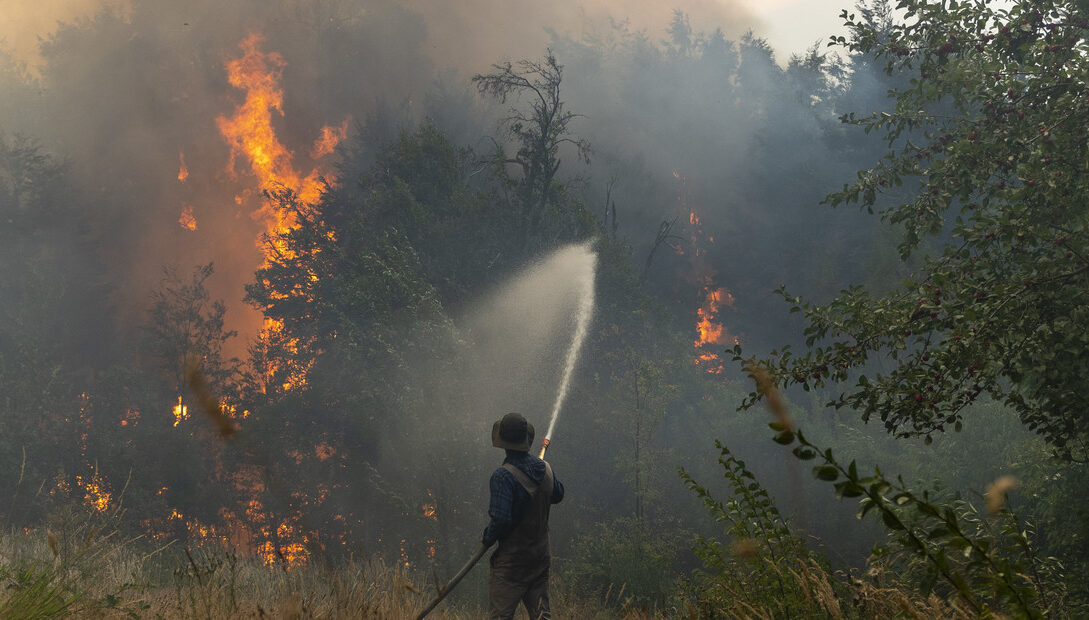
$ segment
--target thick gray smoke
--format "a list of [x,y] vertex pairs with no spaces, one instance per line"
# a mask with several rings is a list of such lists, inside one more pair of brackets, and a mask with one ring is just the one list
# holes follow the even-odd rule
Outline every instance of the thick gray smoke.
[[[214,123],[217,117],[230,116],[246,95],[228,83],[224,64],[240,55],[239,44],[252,33],[263,36],[262,52],[282,57],[283,115],[272,117],[281,142],[295,154],[294,163],[303,175],[325,163],[311,161],[306,154],[323,125],[338,125],[346,118],[363,125],[377,109],[399,109],[404,119],[443,115],[443,96],[463,97],[468,78],[500,60],[539,56],[556,35],[578,38],[609,31],[611,20],[633,19],[631,28],[646,28],[653,40],[667,27],[671,9],[650,0],[613,0],[588,4],[577,2],[344,2],[247,1],[239,2],[136,0],[59,27],[41,45],[40,79],[24,78],[14,66],[6,73],[0,103],[0,131],[26,133],[41,140],[47,149],[68,158],[96,210],[92,233],[110,250],[106,260],[116,271],[116,303],[137,309],[157,282],[164,263],[185,267],[214,260],[218,271],[211,283],[214,295],[229,300],[228,324],[252,336],[253,315],[239,304],[241,288],[262,260],[254,245],[262,226],[250,216],[259,205],[259,196],[236,205],[234,197],[259,186],[243,161],[236,179],[225,173],[228,150]],[[752,23],[743,11],[720,1],[702,0],[685,7],[701,22],[740,32]],[[184,230],[177,222],[184,208],[190,207],[198,231]],[[177,181],[182,156],[190,174],[184,183]],[[596,115],[591,124],[607,129],[604,117]]]
[[[458,141],[483,149],[503,108],[485,104],[468,92],[468,78],[498,61],[538,58],[552,45],[565,69],[567,108],[583,116],[571,128],[595,144],[595,167],[586,170],[567,164],[566,174],[587,177],[587,200],[604,199],[606,183],[613,179],[621,229],[641,255],[647,252],[659,222],[698,211],[719,245],[766,212],[763,205],[797,198],[746,195],[754,174],[783,175],[786,186],[808,173],[800,145],[817,136],[813,119],[782,118],[798,109],[768,110],[766,103],[782,96],[768,82],[780,69],[759,49],[741,48],[712,33],[720,29],[734,42],[756,23],[739,5],[719,0],[692,0],[679,6],[688,17],[679,19],[672,6],[649,0],[534,2],[243,1],[239,2],[133,0],[57,28],[41,45],[40,79],[25,77],[13,65],[5,74],[0,106],[0,132],[24,132],[42,141],[46,149],[69,159],[94,212],[88,223],[114,273],[112,299],[138,317],[165,264],[183,268],[215,261],[212,295],[228,301],[227,326],[252,337],[260,319],[240,302],[243,287],[262,260],[255,241],[266,226],[252,214],[261,207],[260,184],[243,158],[228,175],[229,150],[215,119],[232,115],[247,95],[229,83],[225,63],[241,56],[240,43],[254,33],[263,37],[259,51],[281,58],[282,111],[272,111],[272,126],[299,173],[333,174],[333,155],[316,161],[307,154],[324,126],[344,123],[377,136],[392,136],[400,124],[431,116]],[[687,204],[678,204],[674,171],[689,181]],[[197,231],[187,230],[178,223],[184,211],[192,215]],[[177,180],[183,158],[189,177]],[[698,54],[703,62],[681,62]]]
[[[628,243],[648,290],[681,309],[675,314],[694,335],[695,311],[710,287],[735,292],[739,314],[720,319],[764,325],[772,290],[788,270],[819,288],[839,286],[842,274],[824,274],[827,254],[856,243],[860,233],[825,213],[821,225],[805,212],[857,166],[838,133],[829,101],[839,85],[810,82],[822,67],[796,63],[785,69],[761,40],[744,35],[756,22],[732,1],[690,0],[674,7],[651,0],[558,1],[303,0],[132,0],[127,4],[57,28],[42,44],[40,74],[24,72],[11,58],[0,58],[0,138],[25,133],[68,162],[82,217],[56,227],[51,248],[93,247],[106,275],[92,285],[106,291],[122,327],[118,340],[134,339],[165,266],[188,274],[194,265],[215,262],[209,292],[227,303],[226,326],[241,333],[228,352],[241,355],[260,326],[260,315],[242,302],[244,288],[264,259],[257,241],[267,226],[261,182],[248,156],[233,154],[218,119],[234,119],[248,92],[230,81],[227,66],[250,50],[258,54],[283,96],[282,106],[264,105],[277,139],[292,155],[286,160],[298,176],[325,175],[331,183],[352,184],[363,170],[338,164],[338,153],[311,152],[324,127],[347,127],[347,149],[372,150],[428,117],[456,143],[488,155],[507,107],[478,97],[468,80],[497,62],[539,59],[550,47],[564,68],[562,91],[567,109],[579,115],[569,129],[594,145],[589,168],[566,155],[560,174],[610,232]],[[442,474],[459,484],[483,471],[454,470],[455,457],[440,453],[444,442],[481,454],[477,430],[499,411],[552,404],[567,340],[554,338],[570,317],[571,300],[554,300],[555,287],[542,279],[525,283],[525,293],[466,308],[458,324],[489,358],[478,369],[446,368],[442,373],[475,372],[464,392],[432,405],[441,414],[472,416],[473,426],[451,425],[462,436],[433,437],[421,475]],[[601,466],[576,483],[595,484],[613,473],[612,455],[597,454]],[[378,460],[398,465],[408,444],[396,438]],[[474,498],[449,498],[465,521],[476,517]],[[591,454],[599,444],[585,435],[580,440]],[[533,416],[543,435],[548,414]],[[533,312],[532,331],[521,318]],[[458,384],[446,373],[442,385]]]

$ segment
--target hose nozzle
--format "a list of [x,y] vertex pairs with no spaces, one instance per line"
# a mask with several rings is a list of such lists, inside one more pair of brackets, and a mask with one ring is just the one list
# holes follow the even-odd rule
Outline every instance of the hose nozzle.
[[546,437],[542,440],[541,449],[539,454],[539,458],[542,459],[544,458],[546,451],[550,444],[550,439]]

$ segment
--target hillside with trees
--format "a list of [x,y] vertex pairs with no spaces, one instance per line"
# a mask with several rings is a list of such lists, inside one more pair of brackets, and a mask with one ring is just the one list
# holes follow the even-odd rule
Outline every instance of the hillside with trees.
[[[544,433],[573,328],[572,273],[554,267],[556,252],[581,244],[596,255],[593,314],[547,456],[569,494],[552,516],[554,610],[558,617],[1079,617],[1089,606],[1085,390],[1089,385],[1089,225],[1086,141],[1089,8],[1078,2],[873,1],[842,12],[847,34],[783,62],[759,36],[701,29],[680,9],[655,33],[615,20],[575,35],[558,30],[538,56],[448,71],[428,55],[425,19],[406,7],[355,9],[334,1],[307,11],[286,0],[196,28],[190,40],[165,27],[166,0],[146,0],[63,27],[43,43],[44,65],[35,77],[11,61],[0,74],[0,429],[1,617],[413,617],[478,546],[486,518],[489,475],[502,457],[489,443],[490,424],[508,410],[520,410]],[[477,617],[486,598],[486,569],[480,567],[438,609],[446,617]]]

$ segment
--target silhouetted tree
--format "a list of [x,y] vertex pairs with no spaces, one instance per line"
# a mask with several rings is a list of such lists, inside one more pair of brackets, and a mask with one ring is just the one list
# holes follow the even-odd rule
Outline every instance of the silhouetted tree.
[[498,161],[502,164],[515,164],[523,175],[517,182],[518,205],[523,212],[520,217],[524,222],[522,234],[527,237],[541,226],[547,205],[558,200],[562,189],[553,184],[561,163],[560,148],[566,144],[574,148],[576,157],[588,163],[590,150],[588,141],[571,135],[570,124],[578,115],[566,110],[560,91],[563,68],[549,49],[543,61],[522,60],[515,64],[509,62],[493,65],[494,72],[474,76],[473,81],[481,94],[493,97],[503,103],[510,99],[528,99],[528,111],[514,105],[502,122],[515,142],[516,152],[511,156],[506,156],[502,147],[498,149]]

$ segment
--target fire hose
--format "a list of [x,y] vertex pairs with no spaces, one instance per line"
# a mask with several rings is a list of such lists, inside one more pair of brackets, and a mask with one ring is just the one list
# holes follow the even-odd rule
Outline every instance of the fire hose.
[[[416,620],[423,620],[470,571],[481,559],[488,549],[494,544],[481,543],[481,545],[475,553],[449,582],[439,590],[436,597],[416,618]],[[543,459],[550,442],[549,438],[545,438],[542,442],[539,458]]]
[[488,549],[493,545],[481,542],[480,547],[468,561],[452,579],[443,587],[439,591],[435,599],[418,615],[416,620],[421,620],[427,616],[445,597],[468,573],[480,560]]

